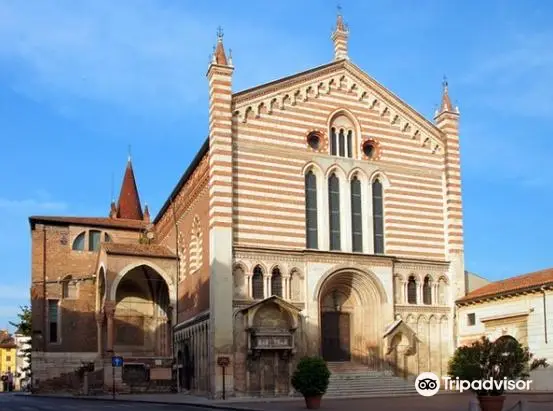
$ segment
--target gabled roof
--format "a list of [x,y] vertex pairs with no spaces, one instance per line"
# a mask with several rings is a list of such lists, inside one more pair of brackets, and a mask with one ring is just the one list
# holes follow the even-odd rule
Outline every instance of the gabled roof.
[[233,94],[232,98],[235,105],[244,103],[248,100],[252,100],[262,95],[268,94],[306,81],[312,78],[328,73],[334,72],[341,68],[362,81],[378,95],[387,101],[393,109],[403,113],[419,123],[428,133],[441,137],[442,133],[433,122],[425,117],[403,100],[381,84],[349,60],[338,60],[314,68],[244,90]]
[[173,259],[177,258],[175,254],[165,246],[151,244],[129,243],[102,243],[102,247],[106,252],[108,254],[122,255],[150,257],[169,258]]
[[131,160],[129,157],[126,168],[122,184],[117,207],[117,218],[136,220],[143,220],[143,214],[133,169]]
[[273,295],[273,296],[263,299],[264,300],[257,301],[250,305],[241,309],[240,311],[248,311],[255,307],[259,305],[265,304],[269,302],[273,302],[277,303],[277,304],[290,309],[294,312],[300,312],[301,310],[299,308],[283,299],[283,298]]
[[550,268],[539,271],[514,277],[488,284],[471,292],[456,302],[460,303],[500,296],[504,296],[516,293],[516,292],[527,291],[538,289],[544,286],[553,286],[553,268]]
[[137,220],[117,219],[106,217],[83,217],[61,216],[30,216],[29,221],[32,229],[34,229],[36,224],[42,224],[62,226],[68,226],[72,225],[81,226],[103,228],[113,228],[126,229],[136,231],[143,230],[147,224],[143,221]]

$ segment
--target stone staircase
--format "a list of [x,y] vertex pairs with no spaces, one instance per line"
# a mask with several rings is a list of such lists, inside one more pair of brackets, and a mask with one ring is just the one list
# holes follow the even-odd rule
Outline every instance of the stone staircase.
[[414,380],[408,380],[395,376],[388,372],[368,370],[366,366],[349,363],[334,363],[330,362],[326,364],[331,372],[329,386],[325,396],[341,397],[362,396],[388,396],[411,395],[418,395],[415,389]]

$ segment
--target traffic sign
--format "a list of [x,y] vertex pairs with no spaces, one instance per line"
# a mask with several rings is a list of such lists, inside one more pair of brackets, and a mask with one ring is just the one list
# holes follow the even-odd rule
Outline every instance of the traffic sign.
[[122,367],[123,365],[123,357],[121,356],[112,356],[112,367]]

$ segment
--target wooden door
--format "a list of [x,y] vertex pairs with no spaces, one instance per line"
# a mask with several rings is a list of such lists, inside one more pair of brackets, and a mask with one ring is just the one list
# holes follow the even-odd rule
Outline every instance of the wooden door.
[[333,312],[323,312],[322,315],[321,333],[322,343],[322,350],[323,358],[328,361],[350,361],[351,357],[350,346],[350,318],[349,313]]

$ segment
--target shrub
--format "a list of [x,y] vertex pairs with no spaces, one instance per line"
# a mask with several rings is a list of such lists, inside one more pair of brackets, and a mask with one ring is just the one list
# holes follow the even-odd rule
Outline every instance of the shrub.
[[304,357],[299,362],[296,369],[293,374],[291,381],[293,388],[302,394],[306,397],[322,395],[326,392],[329,383],[330,371],[329,371],[325,361],[319,357]]
[[[448,372],[451,377],[472,382],[492,379],[496,381],[505,379],[512,380],[523,379],[529,377],[529,372],[541,366],[546,368],[548,365],[545,359],[533,359],[533,354],[529,352],[528,348],[522,346],[516,339],[509,337],[501,337],[493,343],[485,336],[468,346],[458,347],[449,363]],[[484,389],[475,392],[480,396],[497,396],[503,394],[503,385],[501,389],[494,387],[490,390]]]

